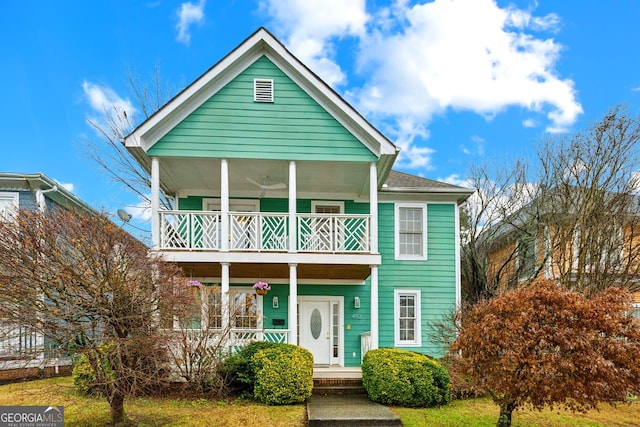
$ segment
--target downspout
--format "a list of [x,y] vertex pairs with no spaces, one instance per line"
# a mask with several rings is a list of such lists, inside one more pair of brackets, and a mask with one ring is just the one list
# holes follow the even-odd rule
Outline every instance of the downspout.
[[44,194],[51,192],[55,192],[58,191],[58,187],[55,183],[51,188],[44,190],[38,189],[36,192],[36,201],[38,209],[41,212],[45,212],[46,208],[46,204]]

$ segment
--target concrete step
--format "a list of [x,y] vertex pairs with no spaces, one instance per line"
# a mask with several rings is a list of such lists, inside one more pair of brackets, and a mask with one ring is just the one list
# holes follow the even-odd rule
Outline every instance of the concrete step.
[[315,378],[314,380],[313,395],[366,395],[366,392],[362,384],[362,380],[359,378]]
[[323,427],[346,426],[360,427],[367,426],[376,426],[393,427],[402,426],[400,418],[384,406],[370,401],[366,396],[350,395],[336,396],[338,395],[313,395],[307,404],[308,424],[309,427]]

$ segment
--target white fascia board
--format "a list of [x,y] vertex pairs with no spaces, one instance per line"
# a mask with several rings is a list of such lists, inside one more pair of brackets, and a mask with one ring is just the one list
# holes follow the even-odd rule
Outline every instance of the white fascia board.
[[397,148],[334,91],[306,67],[279,42],[264,29],[261,29],[225,57],[126,137],[124,142],[126,147],[141,147],[146,151],[157,141],[262,55],[265,55],[345,127],[352,133],[376,156],[397,154]]
[[433,188],[426,188],[422,191],[415,188],[384,188],[379,193],[379,202],[391,202],[400,201],[402,202],[415,200],[453,202],[462,203],[476,191],[464,188],[457,189]]
[[311,253],[289,253],[263,252],[259,253],[253,252],[222,252],[200,251],[161,251],[156,251],[163,256],[167,261],[176,262],[217,263],[223,262],[234,263],[245,263],[294,264],[327,264],[350,265],[381,265],[381,255],[377,254],[333,254]]

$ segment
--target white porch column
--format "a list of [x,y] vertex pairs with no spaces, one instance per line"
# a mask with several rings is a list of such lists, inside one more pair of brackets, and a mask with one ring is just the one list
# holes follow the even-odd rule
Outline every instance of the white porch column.
[[379,344],[378,342],[379,338],[379,326],[378,305],[378,266],[371,266],[371,323],[370,327],[371,331],[371,349],[377,349]]
[[297,252],[297,235],[296,212],[297,186],[296,183],[297,179],[296,170],[296,165],[295,161],[290,161],[289,164],[289,231],[289,252]]
[[230,235],[229,222],[229,186],[228,163],[227,159],[221,159],[221,189],[220,187],[221,200],[221,251],[229,251],[229,239]]
[[289,343],[292,344],[297,345],[297,327],[298,329],[297,320],[298,313],[297,304],[297,264],[289,264],[290,271],[289,298],[288,317],[289,339]]
[[221,299],[222,313],[221,326],[223,331],[227,331],[229,326],[231,309],[229,305],[229,292],[230,288],[229,273],[230,263],[221,263]]
[[377,172],[376,163],[372,162],[370,164],[369,196],[370,204],[370,236],[371,240],[370,245],[370,253],[378,253],[378,203]]
[[159,210],[160,188],[160,176],[159,161],[157,157],[152,157],[151,162],[151,204],[152,226],[152,243],[153,249],[158,249],[160,244],[160,225]]

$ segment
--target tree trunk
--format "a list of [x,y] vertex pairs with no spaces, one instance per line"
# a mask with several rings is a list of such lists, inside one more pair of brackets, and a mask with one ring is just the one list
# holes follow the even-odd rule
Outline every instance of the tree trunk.
[[125,421],[124,406],[124,401],[125,397],[123,393],[117,390],[113,392],[113,393],[109,402],[110,406],[111,419],[112,425],[116,426],[120,425]]
[[499,405],[500,411],[499,419],[497,423],[497,427],[510,427],[512,419],[512,412],[516,409],[516,404],[512,402],[507,403],[502,403]]

